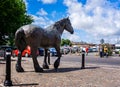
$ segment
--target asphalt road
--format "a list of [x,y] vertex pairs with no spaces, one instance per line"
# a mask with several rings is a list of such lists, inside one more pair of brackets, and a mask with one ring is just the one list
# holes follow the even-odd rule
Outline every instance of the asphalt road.
[[[92,55],[85,56],[85,64],[92,64],[103,65],[116,66],[120,66],[120,57],[118,56],[109,56],[108,58],[104,57],[105,58],[100,58],[99,56],[95,56],[94,54]],[[74,55],[63,55],[61,59],[61,61],[76,62],[74,63],[79,62],[81,63],[82,59],[82,56]]]
[[[50,69],[46,70],[45,68],[44,73],[35,73],[34,70],[31,58],[28,58],[24,57],[22,61],[22,65],[25,70],[25,72],[24,73],[20,73],[16,72],[15,67],[16,61],[14,61],[18,58],[12,58],[12,65],[11,69],[12,71],[11,73],[12,77],[11,79],[13,83],[13,86],[22,87],[120,87],[120,67],[118,68],[117,69],[116,66],[119,66],[120,62],[120,57],[118,56],[113,56],[106,58],[101,58],[98,56],[93,55],[95,54],[89,55],[85,57],[86,61],[86,68],[87,69],[83,70],[78,67],[81,66],[81,56],[73,54],[69,55],[63,55],[61,59],[61,64],[59,68],[59,72],[58,73],[54,71],[53,67],[54,59],[55,61],[56,57],[51,57],[51,62]],[[1,58],[0,69],[0,84],[2,84],[3,84],[5,79],[5,60],[4,62]],[[43,57],[43,56],[38,56],[39,64],[43,65],[42,64],[44,58]],[[107,65],[107,67],[99,67],[96,65]],[[88,65],[91,64],[97,64],[93,66]],[[115,67],[115,68],[111,67],[111,65],[115,65]],[[0,85],[0,87],[5,87],[2,85],[2,86]],[[109,65],[110,67],[110,68],[108,67]],[[80,66],[79,64],[80,62]],[[71,64],[73,65],[70,65]]]
[[[105,66],[103,65],[107,66],[106,65],[111,67],[112,66],[116,67],[120,67],[120,56],[114,55],[116,56],[109,56],[107,59],[106,57],[100,58],[101,57],[94,55],[96,54],[88,54],[88,56],[85,56],[85,65],[90,64],[95,64],[97,66]],[[81,63],[82,59],[82,56],[80,55],[70,54],[66,54],[68,55],[62,55],[61,60],[61,62],[69,62],[76,63],[80,63],[81,66],[82,61]],[[57,57],[51,57],[51,64],[53,64]],[[38,61],[40,59],[42,62],[44,58],[42,57],[44,56],[38,56]],[[27,58],[28,60],[30,59],[28,58]]]

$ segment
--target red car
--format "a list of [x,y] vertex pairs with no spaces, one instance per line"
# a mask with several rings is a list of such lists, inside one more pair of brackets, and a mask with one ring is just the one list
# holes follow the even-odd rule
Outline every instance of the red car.
[[[29,57],[31,55],[31,51],[30,46],[26,46],[28,47],[22,52],[22,56],[27,57]],[[13,57],[18,56],[18,49],[14,50],[12,52]]]

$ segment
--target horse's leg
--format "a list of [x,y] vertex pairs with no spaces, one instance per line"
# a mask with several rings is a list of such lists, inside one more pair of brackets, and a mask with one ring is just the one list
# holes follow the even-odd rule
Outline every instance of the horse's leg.
[[31,51],[33,63],[35,71],[36,72],[43,72],[43,70],[40,66],[37,60],[37,47],[31,47]]
[[16,66],[16,71],[19,72],[24,72],[24,70],[21,65],[21,61],[22,57],[20,56],[22,56],[22,52],[20,50],[18,53],[18,58]]
[[50,66],[50,51],[48,51],[48,63]]
[[56,51],[57,51],[58,57],[56,61],[54,63],[54,67],[56,71],[58,71],[58,67],[60,63],[61,54],[60,51],[60,47],[55,47]]
[[45,53],[44,57],[43,68],[45,69],[49,69],[49,67],[47,63],[47,54],[48,56],[47,52],[48,54],[48,49],[45,49]]

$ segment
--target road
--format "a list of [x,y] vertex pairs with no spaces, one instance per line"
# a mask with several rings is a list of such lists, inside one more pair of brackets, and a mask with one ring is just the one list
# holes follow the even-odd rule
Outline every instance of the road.
[[[100,58],[99,56],[91,55],[90,54],[84,59],[86,59],[85,70],[80,69],[81,67],[81,56],[73,54],[69,55],[63,55],[61,59],[61,64],[59,67],[59,71],[58,73],[54,71],[53,63],[56,58],[57,57],[51,57],[51,62],[50,69],[46,70],[47,69],[44,69],[44,73],[35,73],[33,66],[33,63],[31,58],[28,58],[24,57],[22,61],[22,65],[25,71],[24,73],[20,73],[16,72],[15,66],[16,64],[16,59],[18,58],[12,58],[12,61],[11,66],[12,64],[11,71],[12,78],[11,79],[13,83],[13,86],[24,87],[120,87],[120,67],[116,67],[120,65],[120,58],[117,56],[112,56],[108,58]],[[0,84],[2,84],[4,83],[5,77],[5,66],[6,68],[5,60],[4,62],[1,58],[0,69]],[[42,68],[43,60],[43,56],[38,56],[38,61]],[[106,66],[97,66],[99,65],[108,65]],[[115,69],[114,67],[111,67],[111,65],[115,65]],[[94,65],[89,65],[91,64],[96,64]],[[0,87],[3,87],[3,84],[2,86],[0,85]]]
[[[120,57],[118,56],[109,56],[108,58],[104,57],[105,58],[100,58],[99,56],[95,56],[94,54],[92,55],[85,56],[85,64],[90,64],[103,65],[114,66],[118,66],[119,68],[120,64]],[[62,61],[71,62],[76,62],[74,63],[79,62],[81,63],[82,59],[82,56],[78,55],[63,55],[61,59],[61,63]],[[54,56],[53,59],[55,58]]]
[[[99,58],[101,57],[94,55],[96,54],[90,54],[87,56],[85,56],[85,65],[90,64],[94,65],[95,64],[97,66],[105,66],[116,67],[120,67],[120,57],[118,56],[109,56],[108,58],[104,57],[105,58]],[[62,55],[61,60],[61,62],[69,62],[76,63],[80,63],[81,66],[82,56],[81,55],[69,54],[65,55]],[[57,57],[51,57],[51,64],[53,64]],[[43,56],[38,56],[38,60],[43,61],[44,57],[43,59]],[[29,58],[25,58],[28,60],[29,60]]]

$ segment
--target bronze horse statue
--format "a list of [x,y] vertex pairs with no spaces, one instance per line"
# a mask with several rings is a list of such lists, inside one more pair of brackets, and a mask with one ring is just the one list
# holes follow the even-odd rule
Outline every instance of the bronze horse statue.
[[18,59],[16,65],[16,71],[19,72],[24,72],[24,69],[22,68],[21,61],[21,54],[28,44],[31,48],[31,53],[34,66],[35,72],[43,72],[43,70],[40,66],[37,60],[37,54],[36,54],[38,47],[41,47],[45,49],[45,56],[43,64],[43,68],[49,68],[49,67],[46,61],[47,57],[47,52],[49,47],[54,47],[56,49],[58,56],[59,57],[55,60],[54,65],[55,70],[57,71],[58,67],[60,63],[61,54],[60,51],[61,36],[64,30],[64,29],[71,33],[72,35],[74,32],[74,31],[70,21],[69,18],[64,18],[56,22],[48,27],[44,29],[38,26],[30,24],[29,25],[25,25],[21,27],[16,31],[15,36],[15,44],[17,47],[19,51]]

